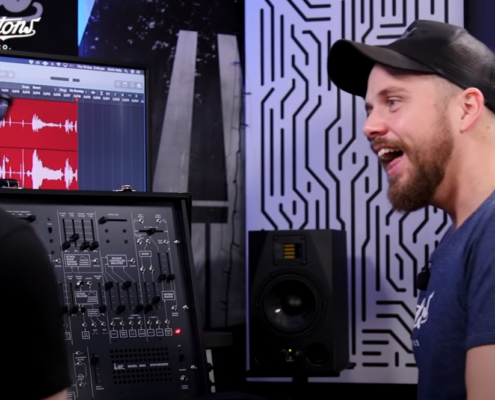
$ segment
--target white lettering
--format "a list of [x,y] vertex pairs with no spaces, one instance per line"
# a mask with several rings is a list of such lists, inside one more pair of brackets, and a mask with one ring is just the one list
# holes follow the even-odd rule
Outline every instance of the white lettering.
[[40,18],[33,19],[28,21],[22,18],[9,18],[4,16],[0,18],[0,40],[6,40],[16,38],[32,37],[37,32],[34,28],[34,24],[42,19]]
[[0,40],[4,41],[9,39],[29,37],[33,36],[37,32],[34,28],[34,24],[40,21],[43,13],[43,6],[38,2],[32,3],[32,0],[0,0],[0,6],[10,13],[14,13],[15,14],[23,12],[32,6],[35,10],[34,14],[29,16],[17,17],[12,17],[2,16],[0,19]]
[[428,319],[429,315],[429,308],[435,292],[432,292],[427,299],[424,298],[421,303],[416,305],[416,311],[414,324],[414,328],[416,329],[420,329],[422,325],[426,323]]

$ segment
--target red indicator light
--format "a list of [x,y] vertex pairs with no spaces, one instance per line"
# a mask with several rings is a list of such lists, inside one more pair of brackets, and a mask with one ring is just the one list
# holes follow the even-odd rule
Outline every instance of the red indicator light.
[[174,332],[177,336],[178,335],[182,333],[182,330],[179,328],[178,328],[174,330]]

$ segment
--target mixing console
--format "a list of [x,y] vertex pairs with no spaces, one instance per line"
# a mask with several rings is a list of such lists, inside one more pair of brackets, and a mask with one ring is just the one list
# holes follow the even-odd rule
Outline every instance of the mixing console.
[[159,194],[127,192],[82,192],[0,189],[0,206],[33,227],[45,245],[58,279],[65,334],[73,380],[69,400],[104,399],[164,399],[204,393],[206,386],[204,353],[200,334],[201,330],[194,293],[194,270],[190,246],[189,217],[190,197],[185,194]]

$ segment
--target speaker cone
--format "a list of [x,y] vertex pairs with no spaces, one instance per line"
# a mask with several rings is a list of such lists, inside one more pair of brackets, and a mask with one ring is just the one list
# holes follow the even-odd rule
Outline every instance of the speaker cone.
[[290,275],[280,277],[272,282],[265,290],[262,302],[262,307],[266,320],[276,329],[288,333],[299,333],[308,329],[312,326],[318,316],[319,310],[318,293],[315,287],[308,281],[297,276]]

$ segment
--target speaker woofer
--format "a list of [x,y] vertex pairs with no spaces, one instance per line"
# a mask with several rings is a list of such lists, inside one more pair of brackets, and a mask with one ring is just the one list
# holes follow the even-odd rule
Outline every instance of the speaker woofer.
[[303,332],[311,328],[317,319],[320,312],[320,304],[321,300],[318,292],[315,286],[306,279],[296,275],[283,275],[272,281],[266,288],[262,296],[261,306],[264,316],[269,324],[274,328],[285,333],[294,334]]

